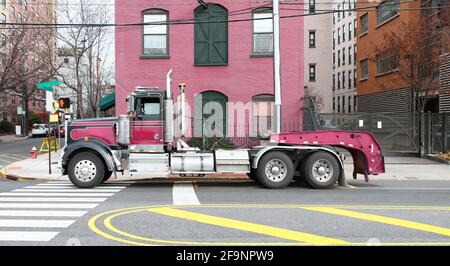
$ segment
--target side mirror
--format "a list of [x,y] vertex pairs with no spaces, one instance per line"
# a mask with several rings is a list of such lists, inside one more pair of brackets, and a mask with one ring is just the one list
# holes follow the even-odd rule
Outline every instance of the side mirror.
[[134,105],[135,97],[131,94],[126,98],[127,106],[127,113],[130,115],[134,114],[135,112],[134,108],[135,104]]

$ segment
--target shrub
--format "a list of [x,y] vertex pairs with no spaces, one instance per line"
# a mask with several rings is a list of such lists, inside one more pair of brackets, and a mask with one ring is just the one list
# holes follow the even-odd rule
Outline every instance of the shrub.
[[13,128],[13,127],[12,123],[6,120],[2,120],[4,121],[0,121],[0,132],[8,133],[12,132]]

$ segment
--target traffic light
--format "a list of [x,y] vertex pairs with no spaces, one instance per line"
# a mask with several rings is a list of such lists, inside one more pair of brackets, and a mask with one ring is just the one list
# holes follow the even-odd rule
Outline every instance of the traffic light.
[[70,108],[70,103],[71,105],[70,98],[60,98],[59,101],[59,108],[62,109],[66,109]]

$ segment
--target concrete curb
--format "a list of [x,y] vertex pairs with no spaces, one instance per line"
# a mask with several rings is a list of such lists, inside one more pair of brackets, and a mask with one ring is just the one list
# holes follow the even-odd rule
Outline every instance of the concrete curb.
[[435,157],[436,156],[429,155],[425,154],[427,155],[424,155],[424,158],[430,159],[430,160],[444,164],[450,165],[450,161]]

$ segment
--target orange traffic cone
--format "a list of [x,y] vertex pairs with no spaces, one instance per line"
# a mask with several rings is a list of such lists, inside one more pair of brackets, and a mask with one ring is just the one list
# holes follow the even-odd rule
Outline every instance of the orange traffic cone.
[[37,150],[35,146],[31,149],[31,153],[32,159],[37,159]]

